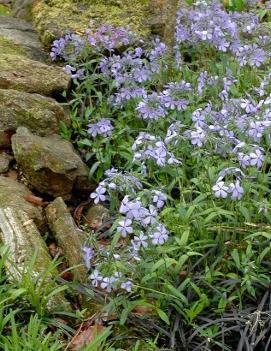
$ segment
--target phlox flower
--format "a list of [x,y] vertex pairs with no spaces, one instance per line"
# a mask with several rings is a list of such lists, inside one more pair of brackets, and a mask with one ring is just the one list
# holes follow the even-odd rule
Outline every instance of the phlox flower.
[[244,193],[244,189],[243,188],[240,184],[240,182],[238,179],[235,183],[231,183],[229,186],[229,193],[231,193],[231,199],[234,200],[240,200],[242,197]]
[[133,285],[131,281],[128,280],[128,281],[121,283],[121,286],[120,287],[128,292],[131,292],[132,290],[132,285]]
[[220,198],[227,198],[228,194],[229,188],[230,187],[226,186],[224,181],[218,181],[212,188],[212,189],[214,193],[215,197]]
[[104,277],[100,285],[101,285],[101,288],[106,290],[108,293],[112,292],[112,291],[114,288],[114,283],[116,282],[116,278],[114,277]]
[[160,224],[153,230],[155,231],[151,234],[152,242],[155,245],[163,245],[168,239],[168,232],[166,228],[161,224]]
[[94,199],[94,203],[97,204],[100,202],[102,202],[106,200],[106,196],[104,194],[106,193],[106,189],[100,185],[96,188],[95,192],[94,192],[90,194],[90,198]]
[[103,278],[99,271],[98,270],[94,270],[94,271],[89,277],[93,286],[98,287],[98,286],[103,279]]
[[127,218],[119,222],[119,226],[117,228],[117,232],[121,233],[122,237],[124,237],[124,238],[129,234],[133,233],[133,228],[131,227],[132,221],[131,219]]

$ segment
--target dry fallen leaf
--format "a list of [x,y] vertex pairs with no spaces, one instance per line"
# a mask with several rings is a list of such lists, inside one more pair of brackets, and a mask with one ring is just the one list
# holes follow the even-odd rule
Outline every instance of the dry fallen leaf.
[[90,202],[90,200],[88,200],[83,202],[82,202],[78,205],[74,211],[73,216],[74,219],[76,224],[78,225],[76,226],[79,226],[83,215],[83,210],[84,212],[85,208],[89,206]]
[[105,327],[104,326],[95,324],[95,325],[90,326],[86,329],[83,329],[82,325],[81,325],[76,334],[72,339],[69,345],[68,350],[73,351],[78,351],[82,350],[83,347],[90,344],[97,335],[103,331]]
[[27,194],[29,195],[25,195],[24,198],[27,201],[37,206],[39,206],[44,207],[48,205],[48,202],[44,202],[43,199],[32,194]]
[[155,310],[150,306],[141,306],[139,305],[135,307],[132,312],[137,315],[142,316],[151,315],[153,314]]
[[6,174],[5,176],[12,179],[13,180],[18,180],[19,175],[17,171],[12,169],[10,169]]

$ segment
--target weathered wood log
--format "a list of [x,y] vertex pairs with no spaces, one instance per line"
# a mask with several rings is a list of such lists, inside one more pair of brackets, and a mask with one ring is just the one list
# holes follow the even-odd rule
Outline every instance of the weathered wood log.
[[175,31],[176,25],[177,13],[179,6],[179,1],[177,0],[168,0],[170,1],[165,1],[165,24],[163,40],[169,47],[172,51],[175,44]]
[[189,7],[185,0],[150,0],[150,5],[151,21],[153,34],[156,34],[160,36],[162,41],[167,44],[172,53],[175,45],[175,35],[176,21],[178,9]]
[[51,204],[47,206],[46,213],[49,225],[51,231],[55,236],[57,243],[62,250],[67,261],[70,267],[78,266],[73,270],[75,279],[82,283],[87,283],[87,269],[84,263],[83,251],[82,249],[84,244],[86,240],[86,234],[77,227],[65,203],[61,197],[57,197]]
[[[41,236],[33,220],[23,211],[9,207],[5,208],[0,208],[0,239],[3,244],[8,247],[9,253],[9,258],[6,262],[6,268],[9,280],[18,281],[22,278],[22,275],[28,268],[35,254],[35,259],[33,266],[32,277],[37,277],[41,274],[47,271],[52,261],[47,249],[46,245]],[[61,292],[49,298],[46,308],[50,311],[56,310],[61,311],[70,311],[72,308]],[[53,280],[53,275],[59,273],[56,271],[48,272],[47,283],[57,287]]]

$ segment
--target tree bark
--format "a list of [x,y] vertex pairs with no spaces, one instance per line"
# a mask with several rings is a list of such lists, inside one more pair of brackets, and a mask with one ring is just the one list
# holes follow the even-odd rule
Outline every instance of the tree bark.
[[[8,207],[6,208],[0,208],[0,239],[4,245],[8,247],[8,260],[6,260],[6,268],[9,279],[13,281],[20,281],[23,274],[27,271],[35,253],[36,253],[36,258],[33,267],[32,274],[33,278],[37,277],[42,273],[46,272],[52,261],[45,243],[32,219],[31,220],[25,212]],[[63,295],[59,293],[50,298],[47,304],[47,309],[51,311],[54,310],[63,310],[70,311],[71,309],[70,305]],[[53,274],[58,274],[58,271],[48,273],[48,281],[51,285],[53,281]]]
[[46,213],[50,229],[54,235],[57,242],[59,246],[62,250],[65,257],[70,267],[77,266],[73,271],[75,279],[82,283],[87,283],[88,272],[86,267],[85,267],[82,248],[86,239],[86,234],[77,227],[65,203],[61,197],[57,197],[46,209]]

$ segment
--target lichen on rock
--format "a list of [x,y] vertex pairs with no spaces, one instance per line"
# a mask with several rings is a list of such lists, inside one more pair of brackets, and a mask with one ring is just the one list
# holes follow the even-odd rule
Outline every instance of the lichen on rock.
[[63,109],[61,105],[51,98],[42,96],[38,94],[32,94],[10,89],[0,89],[0,108],[1,112],[0,127],[0,144],[5,146],[5,139],[1,138],[1,133],[8,131],[15,131],[20,125],[28,128],[32,131],[41,136],[44,136],[59,132],[60,121],[64,122],[68,126],[70,122],[69,112]]
[[70,198],[72,190],[78,185],[78,180],[88,182],[87,178],[88,174],[88,169],[74,149],[72,144],[68,141],[55,134],[47,137],[40,137],[31,133],[27,128],[20,127],[12,138],[12,147],[15,158],[25,177],[32,186],[40,192],[50,195],[54,197],[61,196],[66,199]]
[[60,67],[50,66],[43,63],[20,56],[4,54],[0,53],[0,89],[13,89],[31,93],[36,93],[47,96],[54,96],[61,93],[68,88],[70,81],[70,77]]
[[19,45],[8,39],[4,36],[0,34],[0,52],[5,52],[5,53],[10,55],[13,54],[13,55],[27,56],[27,52]]
[[0,24],[0,52],[6,54],[12,54],[18,56],[26,56],[32,59],[37,60],[43,62],[47,61],[49,56],[45,51],[31,23],[29,23],[21,19],[12,17],[1,17]]
[[33,2],[32,15],[32,19],[43,43],[48,46],[51,44],[54,39],[59,37],[68,31],[72,31],[80,33],[84,32],[88,28],[95,30],[100,24],[111,24],[115,26],[128,27],[133,31],[143,37],[149,36],[150,32],[149,0],[115,0],[73,1],[69,0],[64,2],[61,0],[37,0]]

